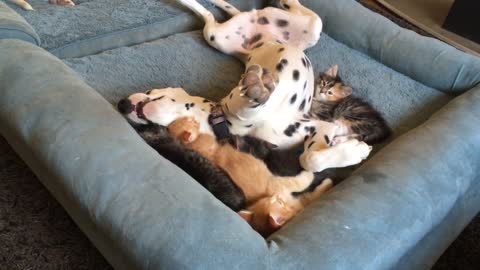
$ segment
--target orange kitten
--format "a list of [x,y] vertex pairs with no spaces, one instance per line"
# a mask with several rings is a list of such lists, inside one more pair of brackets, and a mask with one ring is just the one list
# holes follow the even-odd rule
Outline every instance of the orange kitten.
[[280,177],[273,175],[262,161],[249,154],[238,151],[229,144],[219,144],[213,136],[199,132],[199,123],[190,117],[184,117],[176,120],[168,126],[169,133],[187,147],[195,151],[226,172],[245,195],[249,211],[241,211],[240,215],[256,230],[263,235],[266,236],[278,229],[318,196],[332,186],[330,178],[325,181],[313,192],[296,198],[291,195],[292,192],[299,192],[305,190],[312,182],[314,177],[313,173],[305,171],[294,177]]

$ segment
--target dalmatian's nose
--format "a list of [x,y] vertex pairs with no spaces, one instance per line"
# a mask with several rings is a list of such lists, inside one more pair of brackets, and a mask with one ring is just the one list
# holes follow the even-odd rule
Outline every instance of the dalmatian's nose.
[[120,113],[125,115],[131,113],[133,110],[134,112],[135,107],[128,98],[118,101],[117,108]]

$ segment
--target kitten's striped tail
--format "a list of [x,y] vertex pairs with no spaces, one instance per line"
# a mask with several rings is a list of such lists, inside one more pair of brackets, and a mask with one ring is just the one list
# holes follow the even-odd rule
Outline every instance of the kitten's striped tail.
[[11,0],[12,3],[13,1],[13,3],[18,5],[24,9],[27,10],[34,10],[32,6],[27,2],[24,0]]

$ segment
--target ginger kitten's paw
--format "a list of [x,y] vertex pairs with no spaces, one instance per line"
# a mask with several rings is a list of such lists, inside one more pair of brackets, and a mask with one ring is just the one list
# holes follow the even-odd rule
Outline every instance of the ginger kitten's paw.
[[268,99],[275,88],[275,79],[273,74],[267,71],[263,70],[261,66],[257,65],[251,65],[246,71],[242,79],[240,84],[242,88],[241,89],[240,95],[248,98],[252,101],[260,104],[264,104]]

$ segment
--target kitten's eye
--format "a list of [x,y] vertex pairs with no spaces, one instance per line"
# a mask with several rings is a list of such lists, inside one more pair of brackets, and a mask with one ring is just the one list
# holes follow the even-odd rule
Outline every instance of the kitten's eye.
[[333,93],[330,89],[327,93],[329,95],[333,95]]

